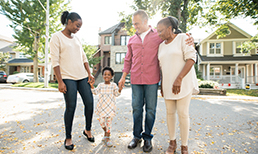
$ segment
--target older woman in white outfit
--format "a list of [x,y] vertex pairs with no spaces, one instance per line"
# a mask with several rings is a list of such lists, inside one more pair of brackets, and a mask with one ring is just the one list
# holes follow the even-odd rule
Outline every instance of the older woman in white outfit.
[[196,52],[193,46],[186,45],[185,40],[187,39],[187,35],[181,32],[181,31],[178,27],[178,20],[174,17],[168,17],[163,19],[158,22],[157,29],[159,36],[164,42],[160,44],[159,48],[158,57],[160,65],[162,72],[162,76],[161,93],[165,100],[167,115],[167,123],[170,141],[169,147],[166,152],[167,154],[174,153],[177,147],[176,140],[176,111],[178,114],[180,127],[181,141],[181,153],[188,154],[188,149],[187,145],[188,143],[189,127],[190,123],[189,116],[189,106],[192,94],[198,92],[198,85],[195,71],[193,66],[196,60]]

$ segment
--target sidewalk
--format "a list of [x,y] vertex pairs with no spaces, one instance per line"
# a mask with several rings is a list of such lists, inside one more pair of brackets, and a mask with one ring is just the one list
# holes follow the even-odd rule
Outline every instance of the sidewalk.
[[[193,95],[192,98],[195,99],[220,99],[235,100],[239,100],[254,101],[258,101],[258,97],[248,96],[224,96],[208,95]],[[37,91],[54,92],[59,92],[58,89],[50,88],[34,88],[18,87],[12,87],[9,83],[9,85],[0,84],[0,89],[8,89],[25,90],[32,90]],[[162,98],[160,94],[159,89],[158,93],[158,97]]]

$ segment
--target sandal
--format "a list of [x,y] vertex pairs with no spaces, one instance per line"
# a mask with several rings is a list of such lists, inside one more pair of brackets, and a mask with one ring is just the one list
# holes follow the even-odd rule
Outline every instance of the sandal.
[[[102,140],[104,141],[107,147],[112,147],[113,145],[110,139],[110,137],[106,136],[104,136]],[[105,140],[108,139],[109,139],[109,141]]]
[[89,140],[87,141],[94,142],[95,142],[95,140],[93,136],[90,138],[88,136],[85,132],[86,131],[83,131],[83,135]]

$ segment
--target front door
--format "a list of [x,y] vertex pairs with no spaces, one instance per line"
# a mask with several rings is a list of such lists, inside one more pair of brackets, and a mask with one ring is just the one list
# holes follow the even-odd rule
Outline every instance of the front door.
[[[245,68],[243,66],[239,66],[241,67],[238,67],[238,72],[237,72],[239,77],[242,78],[246,77],[244,76],[245,72],[244,74]],[[232,67],[231,71],[231,75],[235,76],[235,67]]]

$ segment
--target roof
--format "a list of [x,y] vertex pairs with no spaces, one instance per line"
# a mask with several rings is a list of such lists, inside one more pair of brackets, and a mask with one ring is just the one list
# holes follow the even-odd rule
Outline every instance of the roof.
[[[232,23],[230,22],[229,22],[226,24],[230,27],[231,27],[243,35],[247,38],[251,38],[252,36],[238,27]],[[216,35],[215,31],[216,33],[216,30],[207,37],[200,42],[201,44],[205,42],[211,38],[215,35]]]
[[33,63],[33,60],[26,58],[15,58],[10,60],[9,59],[8,64],[15,63]]
[[258,56],[257,55],[247,56],[243,56],[235,57],[232,55],[224,55],[222,59],[222,57],[212,57],[202,56],[202,61],[214,61],[212,62],[217,61],[252,61],[256,60],[256,61],[258,60]]
[[107,34],[111,34],[115,32],[118,32],[124,25],[124,23],[121,23],[121,22],[117,24],[99,33],[99,35]]
[[15,43],[12,44],[6,47],[0,49],[0,52],[7,53],[7,52],[12,53],[16,53],[14,52],[12,47],[16,45]]
[[1,40],[12,43],[16,41],[16,39],[9,37],[5,37],[7,36],[0,35],[0,40]]

